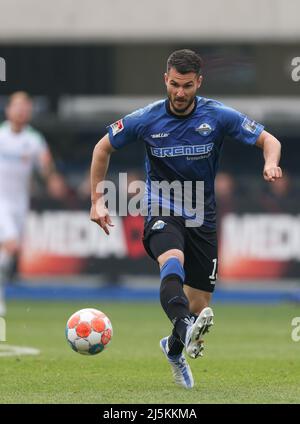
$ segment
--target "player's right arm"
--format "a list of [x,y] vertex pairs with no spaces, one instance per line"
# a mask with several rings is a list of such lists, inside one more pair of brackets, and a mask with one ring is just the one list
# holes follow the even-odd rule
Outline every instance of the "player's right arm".
[[108,226],[113,226],[109,213],[109,212],[105,206],[103,188],[101,185],[105,178],[109,163],[110,156],[112,152],[121,148],[137,140],[141,136],[143,129],[143,124],[141,121],[142,110],[138,110],[126,116],[122,119],[115,122],[108,127],[108,132],[97,144],[94,149],[91,168],[91,198],[92,204],[91,208],[90,219],[98,224],[104,230],[106,234],[109,234]]
[[113,226],[108,210],[105,205],[103,195],[101,184],[105,179],[109,163],[111,153],[115,150],[112,146],[110,142],[108,134],[106,134],[96,145],[94,149],[93,154],[91,168],[91,204],[90,219],[95,222],[104,230],[107,235],[109,235],[109,231],[108,226]]

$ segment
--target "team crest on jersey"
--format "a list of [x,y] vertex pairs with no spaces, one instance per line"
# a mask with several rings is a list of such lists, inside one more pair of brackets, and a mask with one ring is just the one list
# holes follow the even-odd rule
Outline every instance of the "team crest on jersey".
[[248,118],[246,117],[243,122],[242,125],[243,128],[248,131],[252,133],[253,134],[255,133],[257,129],[259,124],[255,121],[252,120],[252,121]]
[[166,224],[164,221],[160,220],[159,220],[155,222],[151,229],[154,230],[160,230],[164,228]]
[[121,120],[123,119],[119,120],[112,124],[110,126],[112,130],[113,136],[114,136],[123,130],[124,128],[123,120]]
[[208,136],[213,130],[211,126],[207,123],[202,123],[197,129],[196,127],[196,131],[201,135],[204,136]]

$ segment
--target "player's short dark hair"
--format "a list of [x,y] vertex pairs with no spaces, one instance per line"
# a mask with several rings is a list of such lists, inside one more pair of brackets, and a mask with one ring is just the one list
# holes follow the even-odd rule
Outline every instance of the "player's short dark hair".
[[23,91],[17,91],[13,93],[9,96],[8,103],[9,106],[15,99],[19,99],[20,98],[27,101],[28,102],[32,102],[32,98],[31,97],[27,92]]
[[180,74],[184,74],[192,72],[196,73],[197,75],[201,75],[202,72],[203,62],[202,58],[195,52],[191,50],[187,49],[178,50],[173,52],[169,57],[167,61],[167,73],[171,68],[175,68]]

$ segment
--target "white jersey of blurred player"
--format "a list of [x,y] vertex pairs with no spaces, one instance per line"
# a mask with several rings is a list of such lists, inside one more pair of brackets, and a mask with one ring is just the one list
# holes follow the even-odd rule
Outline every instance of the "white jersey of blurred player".
[[52,159],[45,140],[43,136],[27,124],[31,120],[32,104],[30,97],[25,93],[19,92],[12,95],[6,110],[7,121],[3,122],[0,126],[0,316],[5,314],[6,309],[5,307],[3,286],[7,279],[12,261],[13,257],[17,254],[19,249],[26,217],[29,206],[30,188],[30,181],[33,170],[36,168],[47,177],[52,166]]
[[14,239],[18,240],[21,238],[24,221],[29,205],[30,179],[33,169],[41,166],[40,157],[49,150],[43,137],[29,126],[22,129],[19,133],[15,133],[11,128],[10,122],[6,121],[0,127],[0,243]]

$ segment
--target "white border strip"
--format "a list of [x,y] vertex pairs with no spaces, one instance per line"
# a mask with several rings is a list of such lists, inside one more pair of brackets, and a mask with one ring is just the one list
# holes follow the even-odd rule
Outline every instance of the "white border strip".
[[35,348],[27,347],[16,346],[4,344],[0,344],[0,357],[18,356],[27,355],[38,355],[40,354],[40,350]]

